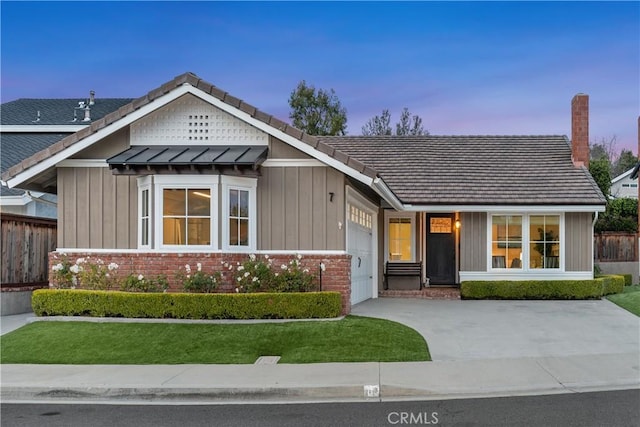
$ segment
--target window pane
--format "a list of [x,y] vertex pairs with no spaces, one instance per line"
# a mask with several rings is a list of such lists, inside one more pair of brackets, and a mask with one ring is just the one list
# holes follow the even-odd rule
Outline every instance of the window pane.
[[492,221],[492,268],[522,269],[522,216],[493,216]]
[[236,246],[239,244],[238,235],[238,219],[232,218],[229,221],[229,245],[232,246]]
[[249,216],[249,192],[247,191],[239,191],[239,204],[240,208],[239,215],[241,217],[248,218]]
[[141,221],[141,244],[144,245],[148,245],[149,243],[149,219],[144,217]]
[[186,194],[186,190],[182,189],[163,189],[163,216],[184,216],[186,212],[185,207]]
[[249,226],[249,220],[245,219],[241,219],[239,225],[239,245],[244,246],[248,246],[249,244],[249,232],[248,234]]
[[231,189],[230,191],[229,189],[229,215],[232,216],[238,216],[238,209],[239,205],[238,196],[239,191]]
[[411,218],[389,218],[389,234],[388,238],[389,246],[389,261],[411,261],[412,251]]
[[188,245],[210,245],[210,224],[211,222],[209,218],[190,218],[187,220],[188,228]]
[[559,228],[560,218],[556,215],[551,216],[532,216],[530,227],[530,266],[532,269],[545,268],[560,268],[560,246],[559,237],[560,226]]
[[185,218],[163,218],[163,243],[169,245],[185,245],[186,227],[186,222]]
[[199,216],[210,216],[210,207],[211,197],[209,189],[189,189],[188,192],[188,215]]
[[142,193],[142,199],[141,203],[142,207],[142,216],[145,217],[149,216],[149,190],[143,190]]

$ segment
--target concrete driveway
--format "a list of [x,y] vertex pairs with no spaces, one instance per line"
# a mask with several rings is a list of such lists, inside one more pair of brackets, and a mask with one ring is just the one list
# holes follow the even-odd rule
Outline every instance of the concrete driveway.
[[636,353],[640,355],[640,318],[620,308],[607,300],[587,301],[494,301],[430,300],[395,298],[377,298],[353,306],[351,314],[392,320],[414,328],[426,338],[433,361],[588,355],[623,354]]

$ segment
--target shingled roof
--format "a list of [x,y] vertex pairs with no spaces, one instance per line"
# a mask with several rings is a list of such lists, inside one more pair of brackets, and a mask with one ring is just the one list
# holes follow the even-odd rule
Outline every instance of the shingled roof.
[[321,137],[321,141],[377,170],[380,176],[403,204],[422,205],[570,205],[604,204],[605,200],[600,190],[586,169],[572,166],[570,142],[563,136],[415,136],[411,137],[383,136],[356,136],[352,137]]
[[[85,112],[76,109],[80,102],[86,102],[81,99],[31,99],[24,98],[5,103],[0,106],[0,124],[7,126],[12,125],[77,125],[90,124],[123,106],[131,102],[133,98],[97,98],[94,104],[90,106],[90,121],[83,121]],[[76,116],[76,121],[74,122],[74,111]]]

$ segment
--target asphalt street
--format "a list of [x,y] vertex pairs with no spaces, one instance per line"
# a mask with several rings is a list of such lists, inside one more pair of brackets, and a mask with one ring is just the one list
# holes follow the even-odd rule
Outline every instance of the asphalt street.
[[152,427],[165,426],[259,426],[274,427],[297,426],[313,427],[336,426],[400,426],[404,425],[459,426],[527,426],[600,427],[637,426],[640,418],[640,389],[631,390],[518,397],[413,401],[393,402],[247,405],[243,404],[208,405],[159,405],[138,403],[126,405],[69,404],[1,404],[1,423],[2,427],[25,426],[69,427],[80,426],[108,427],[123,426]]

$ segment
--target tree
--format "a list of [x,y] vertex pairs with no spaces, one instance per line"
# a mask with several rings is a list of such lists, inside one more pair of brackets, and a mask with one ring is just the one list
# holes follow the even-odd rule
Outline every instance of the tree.
[[[429,135],[428,131],[424,130],[422,123],[422,119],[418,116],[413,114],[413,117],[406,106],[401,113],[400,119],[395,125],[395,135],[401,136],[406,135],[410,135],[414,136],[421,135]],[[362,128],[362,135],[368,136],[383,135],[392,135],[392,129],[390,125],[390,115],[389,110],[384,109],[381,116],[377,115],[367,121]]]
[[616,157],[616,152],[617,138],[615,134],[609,139],[601,138],[599,142],[594,143],[592,142],[590,146],[590,159],[595,160],[603,158],[606,158],[610,163],[614,161]]
[[600,189],[605,197],[608,198],[610,191],[611,183],[611,179],[610,164],[607,158],[601,158],[599,159],[591,160],[589,163],[589,171]]
[[612,169],[611,174],[613,178],[623,173],[632,168],[636,165],[638,161],[638,157],[634,156],[632,150],[622,149],[619,155],[615,161],[612,165]]
[[333,89],[326,91],[322,89],[316,90],[314,86],[308,85],[303,79],[292,92],[289,99],[289,103],[291,110],[289,117],[293,120],[293,126],[311,135],[325,136],[328,135],[345,135],[347,122],[346,109],[342,106]]

